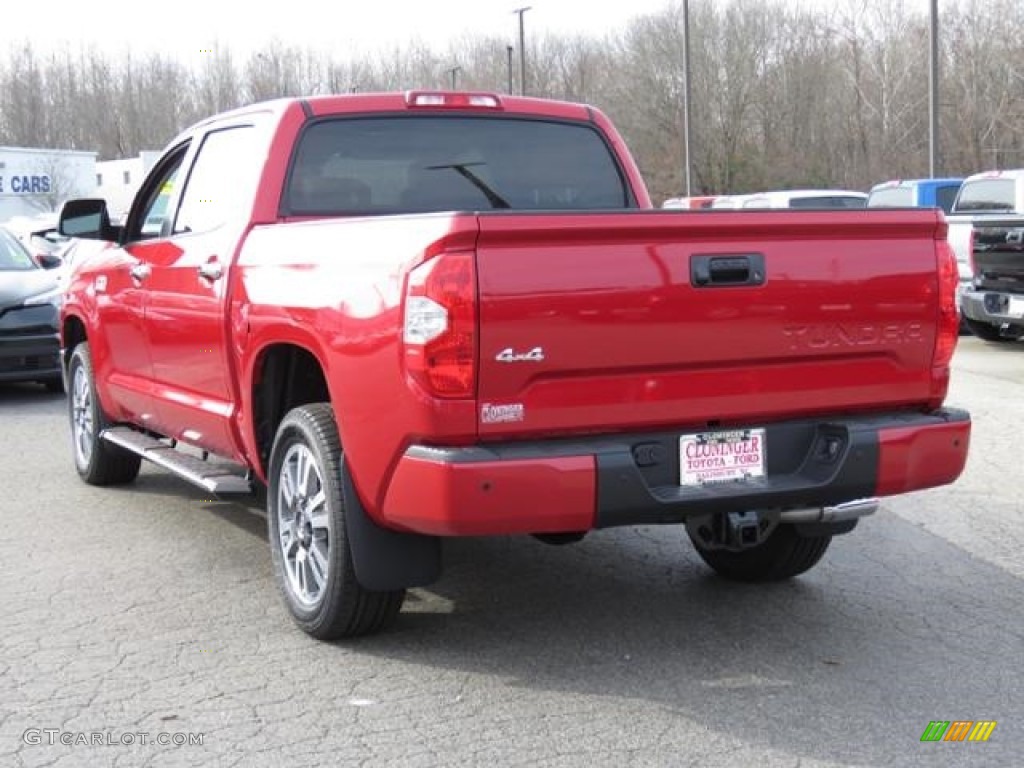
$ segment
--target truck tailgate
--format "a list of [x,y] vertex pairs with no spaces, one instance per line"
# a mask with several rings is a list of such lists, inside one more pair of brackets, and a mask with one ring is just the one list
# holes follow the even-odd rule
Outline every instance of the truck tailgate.
[[730,211],[501,215],[481,215],[477,254],[480,304],[479,432],[482,437],[522,436],[554,430],[577,433],[664,426],[706,427],[919,405],[928,401],[938,308],[936,240],[945,237],[945,226],[934,210],[842,212]]

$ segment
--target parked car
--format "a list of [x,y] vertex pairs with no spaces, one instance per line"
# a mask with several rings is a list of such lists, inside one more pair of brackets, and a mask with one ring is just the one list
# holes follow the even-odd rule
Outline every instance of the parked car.
[[13,233],[0,227],[0,382],[36,381],[45,385],[50,391],[63,392],[63,386],[59,356],[58,316],[61,296],[59,285],[54,273],[38,264],[29,251]]
[[712,195],[706,195],[702,196],[680,197],[669,198],[664,201],[661,207],[665,209],[706,209],[711,208],[718,196]]
[[973,228],[971,261],[973,278],[961,295],[964,321],[975,335],[988,342],[1008,342],[1024,338],[1024,216],[976,223]]
[[950,212],[964,178],[952,177],[948,178],[914,179],[908,180],[891,180],[874,185],[869,192],[867,200],[867,207],[939,207],[946,213]]
[[[963,182],[950,212],[946,217],[948,225],[948,240],[957,260],[959,283],[957,294],[957,308],[962,312],[963,294],[972,287],[975,274],[972,262],[975,228],[997,222],[1002,227],[1012,226],[1014,222],[1024,223],[1024,169],[1013,169],[982,172],[967,177]],[[973,331],[974,327],[964,312],[963,322]]]
[[801,189],[773,191],[746,195],[738,207],[747,208],[831,209],[848,209],[865,208],[867,195],[861,192],[845,190],[821,189]]
[[8,220],[3,224],[4,228],[24,245],[34,260],[41,266],[48,269],[56,267],[58,263],[50,256],[58,256],[60,251],[65,247],[69,239],[59,233],[56,227],[56,214],[33,217],[19,216]]

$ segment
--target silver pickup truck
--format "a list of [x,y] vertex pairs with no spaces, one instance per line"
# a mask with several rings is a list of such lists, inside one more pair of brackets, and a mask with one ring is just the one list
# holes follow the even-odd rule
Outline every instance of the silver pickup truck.
[[[983,295],[992,291],[982,291],[975,263],[977,233],[981,228],[994,227],[1003,229],[1024,228],[1024,169],[983,172],[967,177],[963,183],[947,219],[949,227],[948,240],[956,256],[960,281],[957,299],[965,327],[980,337],[990,341],[1011,340],[1024,335],[1024,323],[1019,314],[1015,317],[986,310],[999,309],[990,298],[987,304]],[[1024,298],[1024,282],[1020,289]]]
[[971,240],[974,278],[962,295],[962,319],[974,334],[987,341],[998,342],[1013,341],[1024,337],[1024,216],[975,223]]

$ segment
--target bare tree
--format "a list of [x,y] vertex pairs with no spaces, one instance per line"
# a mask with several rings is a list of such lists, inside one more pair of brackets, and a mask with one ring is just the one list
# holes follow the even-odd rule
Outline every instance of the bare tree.
[[[795,186],[866,186],[886,178],[924,174],[927,163],[927,19],[921,11],[909,12],[903,0],[841,0],[828,9],[804,10],[785,0],[690,0],[692,87],[692,163],[698,192],[722,193]],[[440,50],[417,39],[374,53],[338,49],[325,53],[277,40],[241,61],[225,42],[213,45],[206,60],[193,69],[161,53],[110,53],[87,46],[40,55],[28,41],[0,63],[0,144],[94,150],[105,160],[159,147],[196,119],[240,105],[283,96],[450,87],[453,67],[457,66],[459,88],[505,92],[508,80],[508,43],[504,38],[467,35]],[[613,118],[634,154],[656,201],[680,193],[683,173],[683,23],[680,0],[666,0],[663,7],[602,38],[534,34],[530,39],[531,91],[537,95],[596,104]],[[944,0],[942,34],[941,145],[945,172],[965,173],[992,166],[1024,165],[1024,42],[1005,31],[1024,29],[1024,4],[1018,0]]]

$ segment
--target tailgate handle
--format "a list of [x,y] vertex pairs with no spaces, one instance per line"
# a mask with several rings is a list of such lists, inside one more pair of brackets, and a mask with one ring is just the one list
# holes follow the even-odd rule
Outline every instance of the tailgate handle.
[[765,282],[764,254],[725,254],[707,255],[691,255],[691,282],[694,286],[703,287],[761,285]]

